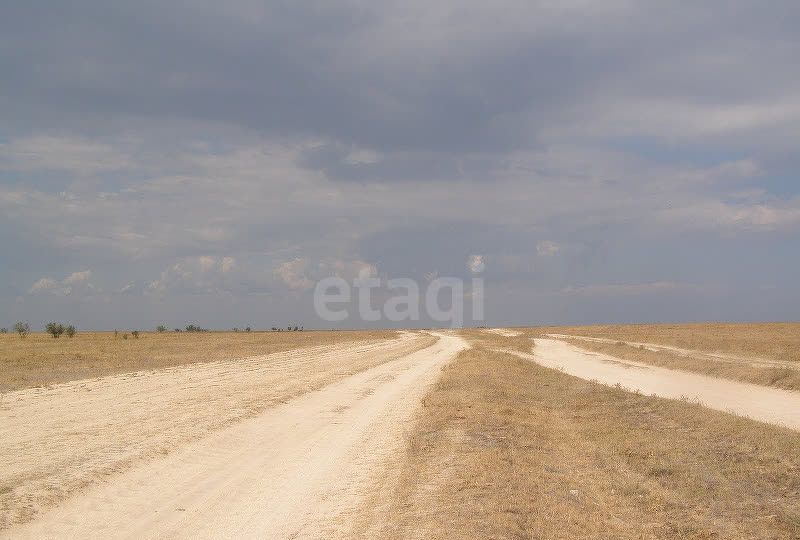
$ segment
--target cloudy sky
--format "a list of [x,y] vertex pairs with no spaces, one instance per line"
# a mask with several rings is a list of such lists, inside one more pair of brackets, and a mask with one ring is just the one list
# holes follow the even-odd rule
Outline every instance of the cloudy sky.
[[181,326],[191,322],[210,327],[332,326],[314,317],[313,284],[325,275],[407,277],[424,282],[434,276],[471,277],[477,260],[483,263],[487,323],[492,325],[644,321],[800,319],[800,43],[798,2],[566,0],[424,0],[117,2],[75,0],[71,2],[5,2],[0,10],[0,211],[2,327],[26,319],[36,328],[52,318],[99,329]]

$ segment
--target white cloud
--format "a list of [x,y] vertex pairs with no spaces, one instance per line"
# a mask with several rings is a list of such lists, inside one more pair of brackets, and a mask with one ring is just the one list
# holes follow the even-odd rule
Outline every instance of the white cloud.
[[10,169],[25,171],[47,170],[62,171],[83,175],[123,169],[132,165],[129,156],[107,144],[72,136],[50,136],[41,135],[31,137],[14,139],[8,143],[0,145],[0,164]]
[[467,263],[467,267],[470,272],[474,274],[483,272],[485,269],[484,255],[473,254],[468,257]]
[[551,241],[545,240],[537,243],[536,248],[537,254],[541,256],[548,257],[556,255],[561,249],[561,247],[558,243]]
[[[187,294],[233,292],[244,286],[239,276],[234,275],[233,270],[236,266],[236,259],[232,257],[217,257],[206,255],[194,257],[184,258],[161,272],[160,277],[147,285],[146,292],[159,294],[172,293]],[[133,287],[126,292],[136,291],[136,287]]]
[[697,290],[698,288],[696,285],[666,281],[658,281],[658,282],[627,284],[596,284],[584,286],[572,286],[561,289],[561,293],[570,295],[591,296],[623,296],[649,294],[663,292]]
[[367,164],[371,164],[380,162],[383,156],[378,152],[372,150],[360,148],[353,148],[344,159],[344,162],[352,165]]
[[49,291],[53,290],[59,286],[59,283],[54,280],[50,278],[41,278],[34,283],[29,290],[30,294],[35,294],[41,292]]
[[49,294],[57,296],[80,295],[85,295],[100,292],[89,282],[92,272],[87,270],[72,273],[60,281],[47,277],[42,278],[33,283],[28,292],[35,295],[42,294]]
[[663,210],[658,217],[662,220],[676,227],[725,231],[746,230],[765,232],[781,230],[791,230],[800,227],[800,198],[792,201],[780,204],[774,203],[752,203],[732,204],[719,201],[704,201],[677,208]]
[[298,257],[278,264],[274,271],[274,276],[292,290],[307,290],[312,288],[319,279],[330,276],[337,276],[349,282],[359,279],[369,278],[378,276],[378,270],[376,266],[360,259],[327,259],[314,263],[306,257]]
[[221,262],[221,271],[224,273],[228,273],[235,269],[237,264],[235,258],[231,257],[224,257]]
[[74,284],[88,281],[90,279],[92,272],[88,269],[84,271],[75,272],[71,274],[62,281],[63,284]]
[[308,267],[308,260],[304,258],[296,258],[291,260],[283,262],[276,267],[274,271],[276,277],[282,281],[285,285],[294,290],[306,290],[314,287],[314,282],[305,275]]
[[378,273],[376,266],[368,262],[358,259],[349,260],[345,259],[338,259],[331,262],[324,262],[319,265],[320,270],[324,273],[327,271],[346,280],[351,281],[358,279],[364,279],[378,276]]

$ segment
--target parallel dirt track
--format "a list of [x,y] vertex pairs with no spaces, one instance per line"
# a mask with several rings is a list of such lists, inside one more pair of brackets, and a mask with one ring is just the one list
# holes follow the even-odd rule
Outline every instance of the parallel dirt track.
[[[414,531],[419,525],[405,507],[402,486],[425,495],[439,474],[471,447],[497,448],[507,436],[492,430],[500,424],[522,418],[531,404],[516,399],[543,392],[557,381],[578,381],[549,370],[516,369],[513,382],[501,376],[503,369],[513,367],[508,355],[491,356],[499,347],[516,356],[583,378],[669,398],[694,400],[764,422],[800,429],[800,394],[612,358],[557,340],[536,338],[532,355],[528,335],[504,329],[457,333],[404,332],[388,337],[306,348],[238,360],[193,364],[9,392],[0,402],[0,538],[215,538],[219,537],[328,538],[374,537],[374,531]],[[425,427],[429,391],[446,365],[457,356],[463,361],[450,364],[438,387],[441,409],[467,435],[454,439]],[[488,497],[521,497],[510,480],[497,485],[479,462],[458,473],[463,480],[480,479],[476,505]],[[425,450],[433,435],[444,437],[443,464],[430,470],[433,479],[417,482],[413,470],[422,467],[408,449]],[[792,437],[794,432],[677,403],[679,407],[735,423]],[[546,416],[557,413],[572,422],[581,404],[549,397],[551,404],[539,411]],[[471,403],[471,395],[489,375],[493,377],[492,395]],[[547,451],[531,443],[508,444],[512,463],[520,453]],[[612,389],[608,396],[628,395],[649,410],[661,401]],[[435,501],[420,505],[419,512],[430,512],[438,535],[452,530],[439,527]],[[520,437],[548,439],[553,433],[528,433],[524,422],[519,425]],[[610,431],[625,428],[624,416],[606,418]],[[763,472],[771,453],[749,455]],[[451,490],[441,497],[457,502],[464,494]],[[691,419],[671,420],[678,431]],[[780,519],[793,524],[794,509],[786,515]],[[404,530],[396,516],[409,518]],[[529,469],[508,468],[512,476]],[[375,515],[390,525],[375,525]],[[578,382],[590,390],[604,387]],[[549,494],[553,487],[547,482],[541,487]],[[556,429],[546,423],[536,430]],[[457,380],[464,388],[449,388]],[[503,521],[492,522],[503,531]]]
[[715,362],[739,363],[757,367],[776,367],[800,370],[800,366],[797,362],[787,361],[726,353],[703,351],[695,349],[688,349],[669,345],[646,342],[634,342],[624,341],[608,338],[583,336],[566,334],[546,334],[556,339],[568,339],[608,344],[620,343],[634,347],[638,347],[653,352],[669,351],[684,356]]
[[711,377],[623,360],[599,353],[591,352],[558,340],[536,338],[535,355],[514,354],[527,357],[543,366],[561,370],[571,375],[612,385],[617,384],[631,391],[637,391],[643,394],[698,402],[715,409],[790,428],[800,431],[800,393]]

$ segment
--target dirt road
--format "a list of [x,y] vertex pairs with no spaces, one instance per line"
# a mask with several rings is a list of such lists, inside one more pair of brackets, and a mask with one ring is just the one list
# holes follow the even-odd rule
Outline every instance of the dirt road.
[[795,362],[764,358],[758,358],[719,352],[713,352],[682,348],[668,345],[644,342],[630,342],[607,338],[583,336],[564,334],[546,334],[550,337],[558,339],[570,339],[590,342],[610,344],[621,343],[630,346],[644,349],[653,352],[668,351],[683,356],[712,361],[745,364],[756,367],[764,367],[771,368],[775,367],[800,370],[800,365]]
[[708,407],[744,416],[761,421],[800,430],[800,393],[716,378],[619,359],[607,355],[587,351],[556,339],[535,339],[535,355],[516,354],[529,358],[543,366],[562,370],[568,374],[610,385],[619,384],[627,389],[645,394],[675,399],[685,399],[699,402]]
[[[0,538],[51,537],[276,537],[331,536],[346,529],[348,511],[359,506],[386,457],[402,446],[404,424],[411,416],[427,385],[434,381],[441,367],[466,345],[460,338],[448,335],[406,334],[398,340],[295,351],[240,363],[216,363],[64,385],[51,390],[29,391],[8,394],[3,404],[0,458],[5,465],[0,483],[15,488],[4,493],[7,521],[24,521],[32,506],[55,506],[34,516],[33,521],[0,531]],[[70,490],[74,494],[62,501],[52,502]]]

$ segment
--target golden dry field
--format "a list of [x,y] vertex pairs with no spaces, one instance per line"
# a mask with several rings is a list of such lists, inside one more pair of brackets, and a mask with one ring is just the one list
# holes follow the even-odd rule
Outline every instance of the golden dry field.
[[297,348],[340,343],[369,339],[389,339],[397,333],[390,331],[313,331],[283,332],[142,332],[137,339],[127,332],[121,332],[115,337],[114,332],[80,332],[73,338],[62,337],[55,339],[45,333],[32,333],[24,339],[15,334],[0,334],[0,392],[45,385],[62,382],[141,370],[155,369],[191,363],[233,359],[279,352]]
[[[412,331],[142,333],[138,339],[110,333],[81,333],[74,337],[0,335],[3,364],[0,427],[0,538],[135,535],[140,532],[176,538],[254,536],[267,531],[280,538],[447,538],[800,539],[800,393],[754,379],[761,387],[733,382],[793,362],[779,355],[795,346],[794,325],[638,325],[634,327],[512,328]],[[717,345],[724,335],[736,335],[736,346]]]
[[425,398],[415,427],[407,439],[406,457],[391,485],[391,503],[370,514],[361,525],[363,538],[544,538],[551,539],[602,538],[632,539],[655,538],[705,539],[728,538],[788,539],[800,536],[800,434],[678,401],[647,397],[572,377],[508,354],[478,346],[460,354]]

